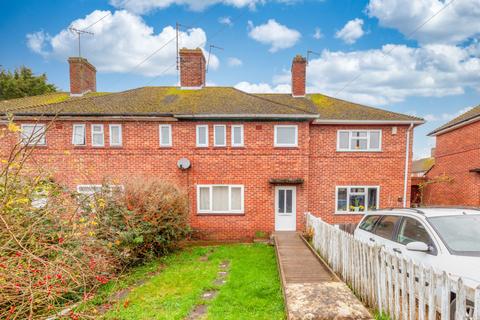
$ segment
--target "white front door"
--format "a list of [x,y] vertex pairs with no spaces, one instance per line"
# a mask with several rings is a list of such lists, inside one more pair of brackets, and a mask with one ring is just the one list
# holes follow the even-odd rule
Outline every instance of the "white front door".
[[275,231],[296,231],[296,186],[277,186],[275,189]]

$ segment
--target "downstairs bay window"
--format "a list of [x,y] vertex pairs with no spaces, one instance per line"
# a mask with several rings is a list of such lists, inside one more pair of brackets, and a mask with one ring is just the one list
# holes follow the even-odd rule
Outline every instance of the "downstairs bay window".
[[244,185],[197,185],[197,205],[198,213],[203,214],[244,214]]
[[373,211],[379,208],[379,193],[380,187],[376,186],[337,186],[336,189],[336,213],[361,213],[367,211]]

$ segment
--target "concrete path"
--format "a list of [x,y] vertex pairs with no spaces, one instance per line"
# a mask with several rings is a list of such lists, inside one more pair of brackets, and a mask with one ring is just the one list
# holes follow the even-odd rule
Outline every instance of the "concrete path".
[[373,319],[364,305],[353,295],[350,289],[333,274],[311,251],[296,232],[276,232],[274,236],[278,261],[288,316],[290,320],[305,319],[334,320],[347,319]]

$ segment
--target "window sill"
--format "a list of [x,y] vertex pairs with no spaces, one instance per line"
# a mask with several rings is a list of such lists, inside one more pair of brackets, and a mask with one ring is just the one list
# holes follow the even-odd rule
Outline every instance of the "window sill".
[[173,149],[173,146],[159,146],[159,149]]
[[343,153],[381,153],[384,151],[382,150],[338,150],[337,148],[336,152]]
[[299,146],[274,146],[275,149],[299,149]]

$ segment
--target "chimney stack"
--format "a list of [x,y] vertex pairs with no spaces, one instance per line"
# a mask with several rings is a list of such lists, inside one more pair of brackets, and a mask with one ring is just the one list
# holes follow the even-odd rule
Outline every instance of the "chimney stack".
[[206,61],[203,52],[200,48],[190,49],[183,48],[179,50],[180,60],[180,84],[181,88],[199,89],[205,86],[206,74]]
[[306,93],[306,59],[300,55],[296,55],[292,62],[291,73],[291,77],[292,97],[304,97]]
[[91,64],[85,58],[79,57],[71,57],[68,59],[70,70],[70,96],[81,96],[89,92],[96,92],[96,68]]

